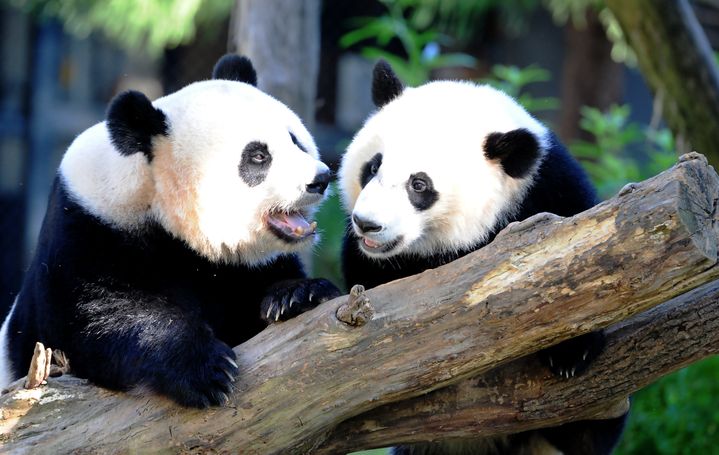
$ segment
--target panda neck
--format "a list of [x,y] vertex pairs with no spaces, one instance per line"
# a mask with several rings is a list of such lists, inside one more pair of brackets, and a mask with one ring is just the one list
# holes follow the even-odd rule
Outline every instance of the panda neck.
[[[73,257],[79,263],[68,265],[69,269],[77,267],[94,276],[121,276],[130,283],[136,280],[144,282],[155,278],[170,270],[177,271],[192,268],[217,268],[222,266],[214,263],[193,250],[183,242],[165,231],[157,222],[146,221],[141,228],[127,229],[110,224],[91,213],[73,198],[60,177],[56,177],[53,189],[40,237],[38,256],[51,254],[56,257]],[[81,267],[80,262],[94,265],[91,269]]]

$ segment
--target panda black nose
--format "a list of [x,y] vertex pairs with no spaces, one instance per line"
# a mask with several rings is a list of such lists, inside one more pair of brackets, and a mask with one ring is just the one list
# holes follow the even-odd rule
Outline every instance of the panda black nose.
[[311,183],[306,185],[306,192],[312,193],[323,194],[327,187],[330,182],[331,177],[331,173],[328,171],[324,171],[324,172],[317,174],[314,179]]
[[363,233],[374,232],[379,232],[382,228],[382,226],[374,223],[371,221],[363,219],[354,214],[353,213],[352,218],[355,224]]

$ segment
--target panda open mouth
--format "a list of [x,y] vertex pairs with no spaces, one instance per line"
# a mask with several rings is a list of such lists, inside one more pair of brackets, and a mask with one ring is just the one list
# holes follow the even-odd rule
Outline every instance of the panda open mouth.
[[266,223],[270,231],[276,236],[282,240],[292,243],[299,242],[315,235],[317,226],[317,222],[308,223],[304,215],[299,212],[293,212],[289,213],[283,212],[270,212],[266,218]]
[[394,249],[399,245],[403,238],[402,236],[399,236],[394,239],[390,241],[385,243],[381,243],[373,240],[366,237],[360,237],[358,240],[361,249],[369,253],[385,253],[389,252]]

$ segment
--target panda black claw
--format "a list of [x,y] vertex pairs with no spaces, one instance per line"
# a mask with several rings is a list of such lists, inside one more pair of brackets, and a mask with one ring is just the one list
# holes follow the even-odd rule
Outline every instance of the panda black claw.
[[594,360],[603,350],[605,343],[604,333],[600,332],[591,332],[565,341],[539,352],[540,359],[554,374],[562,378],[567,378],[578,376],[584,373]]
[[230,382],[234,383],[236,380],[233,374],[228,371],[223,369],[222,371],[227,377]]
[[222,392],[220,393],[222,397],[220,401],[221,401],[220,404],[223,405],[229,402],[229,397],[226,393]]
[[224,358],[227,362],[231,364],[235,370],[239,369],[239,368],[236,362],[229,356],[224,356]]
[[299,280],[290,280],[277,283],[270,288],[261,306],[261,316],[266,323],[271,323],[288,320],[315,307],[321,303],[341,295],[339,289],[326,279],[301,279]]

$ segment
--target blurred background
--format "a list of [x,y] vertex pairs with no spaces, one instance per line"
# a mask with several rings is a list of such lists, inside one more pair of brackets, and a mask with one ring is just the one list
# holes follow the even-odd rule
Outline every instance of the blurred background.
[[[409,86],[440,78],[467,79],[493,84],[518,98],[528,110],[552,127],[589,172],[603,198],[611,197],[626,182],[643,180],[674,164],[679,153],[697,148],[716,166],[715,150],[701,149],[701,133],[719,134],[719,115],[697,123],[688,113],[676,116],[675,92],[656,81],[673,79],[670,63],[677,49],[647,48],[633,34],[632,24],[642,21],[649,29],[662,27],[651,22],[667,19],[642,13],[638,2],[583,0],[105,0],[0,0],[0,309],[2,314],[13,300],[35,245],[50,186],[63,152],[77,134],[103,118],[108,101],[121,90],[138,89],[154,99],[209,76],[216,60],[228,50],[250,55],[258,70],[260,87],[293,107],[315,136],[324,159],[334,168],[353,134],[373,108],[370,95],[371,68],[378,58],[386,58]],[[637,393],[619,454],[719,453],[719,358],[714,357],[686,368]],[[711,49],[719,49],[719,0],[679,3],[701,41],[681,51],[701,74],[716,75],[716,55]],[[344,217],[337,198],[331,198],[317,217],[324,237],[313,258],[314,274],[341,282],[338,260]],[[706,97],[689,99],[689,110],[719,104],[708,89]],[[703,86],[677,78],[677,90]],[[700,133],[691,130],[701,122]]]

